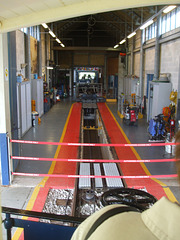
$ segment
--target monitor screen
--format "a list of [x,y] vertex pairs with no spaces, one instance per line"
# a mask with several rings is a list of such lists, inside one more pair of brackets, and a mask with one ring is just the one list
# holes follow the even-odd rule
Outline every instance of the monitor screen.
[[92,71],[82,71],[78,73],[78,77],[80,81],[83,80],[95,80],[96,76],[96,73]]

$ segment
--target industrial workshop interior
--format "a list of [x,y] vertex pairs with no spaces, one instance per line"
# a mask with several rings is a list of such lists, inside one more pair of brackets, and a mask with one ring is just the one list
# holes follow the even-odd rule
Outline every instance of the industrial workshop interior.
[[[117,205],[135,209],[140,214],[151,211],[163,198],[175,203],[180,202],[180,188],[177,176],[175,151],[177,146],[175,138],[180,126],[180,1],[153,1],[145,0],[141,2],[130,0],[124,2],[117,0],[110,1],[80,0],[24,0],[4,1],[0,0],[0,130],[1,212],[0,240],[24,240],[55,239],[63,240],[98,239],[118,239],[116,238],[96,238],[96,232],[102,227],[92,225],[89,231],[85,229],[87,221],[102,212]],[[168,227],[166,239],[179,239],[170,236]],[[84,238],[76,237],[84,231]],[[123,239],[137,239],[128,237]],[[171,211],[165,208],[164,212]],[[151,239],[162,239],[157,237]]]

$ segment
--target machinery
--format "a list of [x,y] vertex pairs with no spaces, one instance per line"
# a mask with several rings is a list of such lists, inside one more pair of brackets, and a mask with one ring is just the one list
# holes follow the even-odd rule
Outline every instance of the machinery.
[[102,84],[100,83],[88,83],[84,84],[77,84],[76,87],[76,100],[77,102],[87,100],[89,99],[90,103],[92,99],[98,102],[105,102],[105,100],[102,96]]
[[134,106],[128,106],[130,105],[126,106],[124,113],[124,115],[123,122],[128,125],[137,125],[138,123],[138,107]]
[[119,101],[118,108],[120,115],[121,118],[123,118],[123,122],[127,125],[138,125],[138,119],[142,118],[143,116],[141,113],[141,109],[140,98],[134,94],[129,95],[131,96],[126,96],[122,94],[121,95]]
[[154,118],[150,120],[148,130],[148,134],[149,132],[150,137],[149,141],[165,141],[166,133],[165,125],[164,116],[163,114],[160,114],[154,117]]

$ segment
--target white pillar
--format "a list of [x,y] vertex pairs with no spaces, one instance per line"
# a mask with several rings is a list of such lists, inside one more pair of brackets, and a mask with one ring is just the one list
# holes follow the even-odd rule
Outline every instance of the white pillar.
[[7,134],[5,133],[8,133],[8,135],[11,139],[11,135],[10,114],[9,93],[9,78],[8,57],[8,43],[7,34],[0,34],[0,157],[1,163],[0,161],[1,170],[0,168],[1,175],[0,173],[2,185],[9,185],[10,181],[10,171],[12,168],[12,162],[10,167],[9,165],[9,154],[8,150],[7,137],[6,139]]
[[121,62],[123,61],[121,60],[124,58],[124,61],[125,61],[125,57],[123,57],[122,58],[119,54],[118,69],[118,98],[124,91],[124,83],[125,67],[125,62]]
[[4,35],[0,34],[0,104],[1,102],[0,107],[0,111],[1,115],[0,120],[0,133],[5,133],[6,131],[6,124],[5,107],[5,91],[4,87],[5,83],[4,76],[5,75],[4,70],[4,65],[3,48],[3,36]]
[[9,95],[9,77],[8,58],[8,48],[7,35],[5,32],[4,34],[0,34],[0,117],[0,133],[4,133],[8,132],[9,134],[11,133],[10,118],[10,114]]

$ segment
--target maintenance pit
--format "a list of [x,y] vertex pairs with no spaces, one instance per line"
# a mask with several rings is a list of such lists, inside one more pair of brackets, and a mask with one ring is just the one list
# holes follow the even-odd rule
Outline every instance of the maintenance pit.
[[[136,207],[137,205],[141,212],[142,211],[150,207],[156,200],[153,196],[147,193],[146,189],[141,189],[142,191],[135,189],[127,189],[125,181],[120,178],[113,178],[113,176],[121,176],[120,164],[113,162],[108,162],[108,160],[114,160],[118,159],[115,149],[109,146],[91,146],[80,146],[79,148],[78,159],[82,159],[82,162],[77,163],[77,170],[76,174],[84,177],[76,179],[75,188],[73,189],[51,189],[48,194],[44,207],[43,212],[52,213],[59,215],[63,215],[79,217],[84,219],[105,206],[111,204],[130,204]],[[106,144],[111,143],[105,128],[97,106],[96,100],[88,98],[82,101],[80,141],[82,143],[101,143]],[[87,176],[103,176],[103,178],[92,178]],[[60,224],[67,225],[71,225],[61,222]],[[112,179],[108,177],[112,175]]]
[[[104,206],[101,201],[101,197],[105,191],[114,188],[121,188],[125,186],[124,182],[119,178],[89,178],[78,178],[76,186],[76,201],[75,216],[80,217],[86,217],[90,215]],[[112,147],[86,146],[81,146],[79,153],[79,158],[85,160],[77,165],[79,175],[112,176],[121,176],[119,165],[115,163],[106,163],[106,160],[112,159],[118,159],[114,148]],[[81,134],[81,143],[110,143],[108,136],[105,129],[100,115],[98,109],[97,104],[95,100],[84,99],[82,103]],[[96,160],[95,163],[90,160]],[[97,160],[102,160],[98,162]],[[91,161],[86,160],[88,159]]]
[[[97,178],[93,179],[89,178],[80,178],[76,180],[75,189],[50,189],[43,209],[43,212],[55,214],[60,215],[64,215],[80,217],[86,218],[93,213],[103,207],[103,205],[101,201],[101,197],[105,191],[114,188],[120,188],[126,186],[121,179],[111,178]],[[115,163],[107,163],[103,160],[103,163],[99,162],[93,163],[86,159],[99,160],[106,159],[117,159],[116,153],[114,147],[94,147],[86,146],[88,147],[81,146],[79,149],[79,159],[84,159],[85,161],[77,164],[77,175],[94,175],[98,176],[102,175],[115,176],[120,176],[120,170],[119,166]],[[85,143],[109,143],[108,137],[99,113],[96,101],[95,99],[88,99],[83,99],[82,108],[81,123],[80,142]]]

